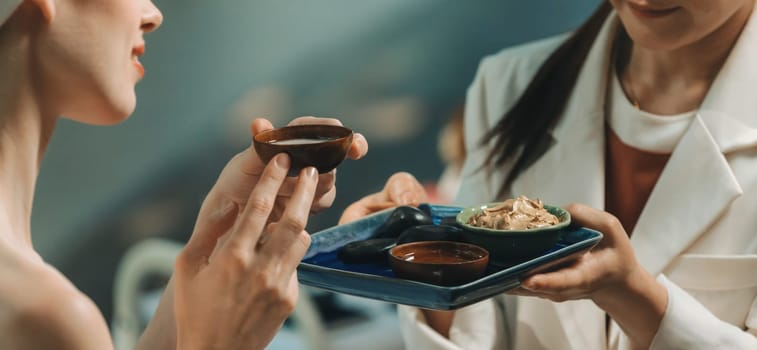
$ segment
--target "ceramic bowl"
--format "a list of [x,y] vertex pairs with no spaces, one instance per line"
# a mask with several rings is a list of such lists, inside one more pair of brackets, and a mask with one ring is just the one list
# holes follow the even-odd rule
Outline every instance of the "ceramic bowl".
[[571,218],[569,212],[559,207],[544,204],[544,208],[559,219],[558,224],[546,227],[522,230],[506,230],[478,227],[467,224],[470,217],[490,207],[495,207],[501,203],[490,203],[464,209],[456,217],[457,225],[465,231],[466,241],[483,247],[490,252],[493,263],[501,265],[509,264],[517,260],[521,260],[535,257],[547,251],[559,241],[561,231],[570,226]]
[[489,261],[489,253],[484,249],[478,246],[466,243],[446,241],[421,241],[397,245],[389,251],[389,261],[392,269],[397,277],[427,283],[444,286],[450,286],[461,285],[479,278],[485,271]]
[[298,175],[301,169],[310,166],[315,167],[319,173],[326,173],[332,170],[342,162],[346,156],[352,142],[353,136],[352,130],[341,126],[325,125],[298,125],[269,130],[256,134],[253,141],[256,152],[266,164],[278,153],[286,153],[290,156],[291,164],[289,175],[294,176]]

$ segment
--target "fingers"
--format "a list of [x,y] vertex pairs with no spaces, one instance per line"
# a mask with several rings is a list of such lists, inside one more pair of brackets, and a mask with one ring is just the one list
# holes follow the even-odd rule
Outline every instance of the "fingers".
[[517,287],[517,288],[507,291],[506,294],[512,295],[523,296],[538,296],[537,294],[521,287]]
[[[324,195],[333,189],[335,185],[336,179],[336,169],[335,169],[327,173],[319,175],[318,183],[315,196],[318,198]],[[279,192],[279,196],[289,197],[293,194],[297,185],[298,181],[298,177],[290,177],[286,179]]]
[[338,221],[338,225],[340,225],[352,222],[361,218],[369,214],[367,212],[361,205],[360,206],[359,201],[348,206],[343,212]]
[[[229,188],[242,188],[254,185],[257,178],[265,165],[257,155],[252,146],[234,156],[232,159],[224,170],[219,178],[228,181],[232,181],[228,185]],[[233,177],[228,177],[226,169],[229,169],[233,171]]]
[[343,224],[351,222],[371,214],[378,211],[397,206],[397,204],[388,200],[384,192],[379,192],[366,196],[350,205],[345,209],[337,224]]
[[[246,155],[246,161],[241,163],[241,169],[243,173],[249,176],[257,176],[259,173],[261,168],[265,165],[258,155],[252,143],[249,148],[242,153]],[[251,131],[253,137],[258,134],[264,131],[273,129],[274,127],[269,120],[261,118],[257,118],[252,123],[250,127]]]
[[361,218],[369,214],[369,212],[361,202],[362,200],[353,203],[346,208],[343,212],[339,220],[338,221],[338,225],[346,224]]
[[427,195],[425,190],[423,187],[414,176],[406,172],[400,172],[391,176],[387,182],[384,191],[388,199],[398,205],[406,205],[415,206],[427,200]]
[[270,223],[279,221],[283,213],[289,199],[289,197],[277,196],[274,206],[273,210],[269,216],[268,221]]
[[226,244],[233,249],[253,249],[256,245],[272,211],[277,194],[287,174],[290,164],[289,157],[285,154],[278,154],[273,159],[265,168],[257,183],[251,192],[244,209],[237,223],[237,226]]
[[551,299],[560,298],[564,300],[581,298],[589,295],[602,280],[604,276],[603,267],[598,265],[607,265],[610,262],[601,262],[602,259],[596,257],[590,252],[585,255],[570,266],[553,272],[533,275],[522,281],[521,288]]
[[572,268],[566,268],[554,272],[534,275],[528,278],[522,282],[522,288],[534,292],[538,292],[548,294],[565,293],[569,293],[581,291],[588,283],[587,278],[582,271]]
[[[280,222],[276,222],[268,225],[265,235],[264,241],[260,246],[254,264],[260,268],[264,269],[274,276],[274,280],[279,281],[285,281],[288,276],[296,275],[296,269],[310,246],[311,240],[310,234],[307,231],[303,230],[296,234],[289,232],[284,232]],[[279,240],[282,236],[286,236],[286,242]]]
[[555,302],[563,302],[572,299],[560,294],[550,294],[538,292],[531,291],[521,287],[513,289],[507,292],[507,294],[511,295],[529,297],[536,297],[549,300]]
[[366,155],[368,151],[368,143],[366,139],[362,134],[358,133],[353,133],[353,140],[351,145],[348,151],[347,157],[354,160],[360,159]]
[[333,118],[322,118],[311,116],[302,116],[304,117],[299,117],[293,120],[288,124],[289,126],[300,125],[316,124],[321,125],[328,125],[343,126],[340,120]]
[[[283,267],[283,273],[289,273],[293,271],[299,261],[306,251],[309,245],[309,236],[304,232],[313,200],[318,179],[316,168],[309,167],[302,170],[300,174],[298,184],[293,195],[289,200],[279,221],[272,227],[273,231],[269,232],[265,243],[260,246],[258,251],[263,262],[280,261]],[[308,239],[302,238],[303,233]]]
[[580,204],[573,204],[567,205],[566,209],[571,215],[571,219],[572,223],[602,232],[604,235],[602,245],[613,244],[619,239],[628,239],[628,235],[619,220],[614,216],[606,212]]
[[369,195],[348,206],[343,213],[339,221],[339,224],[347,223],[384,209],[403,205],[416,206],[428,199],[425,190],[413,175],[406,172],[400,172],[393,175],[388,179],[384,189],[380,192]]
[[254,136],[261,132],[272,129],[274,128],[271,122],[266,119],[262,118],[257,118],[252,122],[251,127],[251,131],[253,136]]
[[327,208],[330,208],[333,204],[335,200],[336,196],[336,188],[332,187],[330,191],[323,195],[319,197],[317,196],[311,208],[311,213],[314,214],[320,213],[322,211]]
[[[335,185],[336,179],[336,168],[330,172],[319,175],[314,200],[311,209],[311,213],[317,213],[332,206],[336,196],[336,189]],[[283,210],[277,211],[278,207],[285,207],[287,202],[294,192],[299,180],[298,177],[288,177],[280,189],[278,198],[270,221],[277,221]]]
[[218,243],[219,238],[229,230],[235,221],[238,208],[233,202],[228,202],[226,205],[206,215],[201,215],[198,219],[195,229],[190,239],[182,251],[179,259],[185,266],[195,270],[207,263],[215,248]]
[[320,174],[318,177],[318,182],[315,194],[316,198],[322,196],[330,191],[335,188],[336,180],[336,169],[334,169],[329,172],[324,174]]

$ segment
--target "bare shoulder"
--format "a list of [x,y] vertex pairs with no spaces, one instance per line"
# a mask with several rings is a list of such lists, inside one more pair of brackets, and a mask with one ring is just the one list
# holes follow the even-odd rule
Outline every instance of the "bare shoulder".
[[43,263],[23,261],[15,263],[15,269],[12,273],[6,269],[0,269],[0,278],[14,283],[4,283],[0,290],[0,349],[90,349],[97,350],[113,348],[108,329],[102,314],[91,300],[79,291],[61,274],[53,268]]

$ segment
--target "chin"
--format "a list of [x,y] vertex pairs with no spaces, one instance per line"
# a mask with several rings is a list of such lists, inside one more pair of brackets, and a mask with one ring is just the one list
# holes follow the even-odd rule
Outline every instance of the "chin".
[[118,108],[113,109],[113,110],[104,121],[101,125],[111,125],[118,124],[128,119],[132,115],[134,111],[136,106],[135,102],[127,104]]
[[639,23],[633,18],[629,15],[625,16],[621,16],[621,21],[631,39],[636,44],[648,49],[659,51],[670,51],[678,49],[691,42],[691,33],[695,31],[689,27],[686,23],[669,23],[652,26]]
[[677,49],[686,45],[686,37],[678,34],[684,34],[677,30],[666,30],[647,28],[641,28],[633,26],[625,26],[627,33],[633,42],[638,45],[645,48],[657,51],[669,51]]
[[91,124],[104,126],[115,125],[119,124],[123,122],[129,118],[133,112],[133,108],[129,110],[124,110],[114,111],[108,114],[104,114],[92,121]]
[[680,45],[676,41],[672,40],[671,41],[663,40],[659,37],[638,35],[635,36],[629,33],[629,35],[634,43],[635,44],[650,50],[661,51],[671,51],[675,49]]
[[102,103],[77,113],[73,113],[65,116],[69,119],[86,124],[105,126],[118,124],[128,119],[133,112],[136,106],[136,100],[132,92],[131,98],[126,98],[115,101],[109,101],[112,103]]

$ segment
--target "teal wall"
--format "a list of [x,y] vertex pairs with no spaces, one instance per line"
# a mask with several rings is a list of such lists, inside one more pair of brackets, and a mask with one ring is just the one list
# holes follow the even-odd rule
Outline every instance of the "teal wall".
[[[481,57],[504,47],[569,30],[585,19],[598,1],[532,0],[528,1],[392,0],[265,0],[177,1],[157,0],[166,18],[161,29],[147,36],[146,77],[137,87],[138,107],[131,119],[114,127],[94,127],[61,121],[43,163],[33,215],[34,243],[44,256],[55,265],[82,258],[81,246],[95,235],[109,235],[95,228],[97,222],[129,214],[129,203],[166,177],[179,164],[191,163],[195,157],[225,145],[232,149],[245,147],[244,126],[233,106],[252,89],[252,104],[241,113],[260,113],[280,121],[307,114],[336,116],[368,135],[372,145],[371,156],[360,166],[348,163],[340,174],[338,207],[379,187],[387,175],[397,170],[409,170],[424,180],[433,179],[442,168],[435,152],[436,136],[440,123],[461,100]],[[386,110],[409,116],[410,130],[381,131],[375,126],[398,121],[376,111]],[[316,225],[332,225],[337,213],[324,215]],[[221,168],[206,169],[203,164],[196,164],[196,171],[217,174]],[[193,177],[192,171],[182,176]]]

